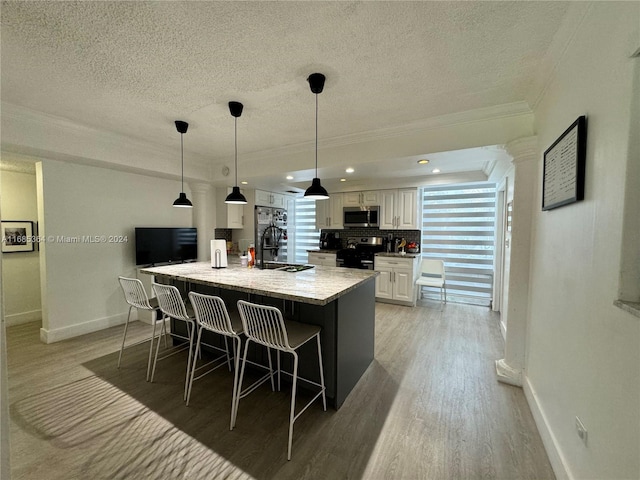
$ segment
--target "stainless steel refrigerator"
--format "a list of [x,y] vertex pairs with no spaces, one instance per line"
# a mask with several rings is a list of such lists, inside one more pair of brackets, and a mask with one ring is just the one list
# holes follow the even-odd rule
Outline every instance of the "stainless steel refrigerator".
[[263,262],[288,262],[287,240],[288,238],[287,227],[287,212],[285,209],[269,207],[256,206],[254,210],[255,224],[255,240],[256,266],[260,268],[264,268]]

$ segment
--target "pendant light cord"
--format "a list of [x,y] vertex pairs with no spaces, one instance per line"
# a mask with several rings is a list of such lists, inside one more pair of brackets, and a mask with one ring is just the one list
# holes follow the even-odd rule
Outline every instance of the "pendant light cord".
[[181,192],[184,193],[184,169],[183,150],[183,133],[181,133]]
[[237,163],[237,117],[234,117],[234,128],[235,148],[235,185],[238,186]]
[[315,94],[316,105],[315,116],[315,167],[316,173],[315,177],[318,178],[318,94]]

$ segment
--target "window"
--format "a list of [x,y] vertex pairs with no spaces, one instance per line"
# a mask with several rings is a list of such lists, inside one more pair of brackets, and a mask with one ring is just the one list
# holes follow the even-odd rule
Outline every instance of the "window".
[[320,232],[316,227],[316,201],[302,197],[295,199],[295,225],[294,229],[295,239],[294,263],[307,263],[308,259],[308,254],[307,250],[317,248],[319,244]]
[[[423,211],[422,222],[422,257],[440,259],[445,262],[447,293],[448,300],[490,306],[492,296],[495,228],[495,184],[482,183],[424,187],[422,202]],[[439,295],[439,289],[430,290],[426,287],[423,293]]]

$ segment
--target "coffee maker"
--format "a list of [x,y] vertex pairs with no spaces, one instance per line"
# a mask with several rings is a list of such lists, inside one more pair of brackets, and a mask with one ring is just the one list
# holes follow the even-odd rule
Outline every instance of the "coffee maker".
[[329,249],[340,249],[341,245],[340,238],[336,236],[336,234],[332,232],[321,232],[320,237],[319,248],[324,250]]

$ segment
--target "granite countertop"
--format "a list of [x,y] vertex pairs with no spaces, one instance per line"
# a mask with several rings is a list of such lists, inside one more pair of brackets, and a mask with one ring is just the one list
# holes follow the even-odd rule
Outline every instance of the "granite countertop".
[[366,270],[319,266],[295,273],[275,270],[265,270],[243,267],[233,258],[229,258],[228,268],[212,269],[210,262],[201,262],[142,268],[140,272],[165,278],[256,294],[317,305],[325,305],[365,283],[380,273],[370,270]]
[[403,255],[399,253],[387,252],[379,252],[381,253],[376,253],[376,256],[387,257],[409,258],[413,258],[420,257],[421,253],[407,253]]
[[315,249],[307,249],[307,252],[311,253],[312,252],[319,253],[334,254],[338,252],[340,250],[338,249],[321,249],[317,248]]

